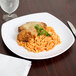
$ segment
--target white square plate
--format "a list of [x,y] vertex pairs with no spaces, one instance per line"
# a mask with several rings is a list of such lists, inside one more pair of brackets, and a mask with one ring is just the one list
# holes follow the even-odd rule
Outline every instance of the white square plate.
[[[22,57],[30,59],[36,59],[36,60],[40,59],[44,59],[51,58],[57,56],[61,54],[70,48],[73,44],[75,40],[73,35],[66,25],[61,21],[57,18],[50,14],[45,12],[41,13],[37,13],[23,16],[17,18],[9,21],[3,24],[1,30],[2,37],[4,42],[9,49],[14,53]],[[50,26],[53,27],[55,31],[60,37],[62,43],[59,45],[58,45],[53,49],[47,52],[46,51],[38,53],[29,52],[24,48],[18,45],[16,41],[18,32],[18,27],[23,24],[27,22],[28,22],[31,21],[37,21],[44,22],[48,25],[46,26]]]

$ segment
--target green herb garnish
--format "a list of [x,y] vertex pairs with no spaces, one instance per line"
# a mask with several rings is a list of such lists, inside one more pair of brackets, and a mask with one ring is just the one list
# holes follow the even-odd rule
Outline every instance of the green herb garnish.
[[37,31],[39,36],[42,35],[51,36],[45,29],[41,27],[37,24],[36,24],[35,28]]

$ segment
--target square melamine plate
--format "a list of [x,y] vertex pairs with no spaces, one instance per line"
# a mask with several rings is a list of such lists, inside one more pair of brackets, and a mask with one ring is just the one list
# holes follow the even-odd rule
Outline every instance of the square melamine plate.
[[[12,52],[24,58],[31,59],[37,59],[35,60],[44,59],[51,58],[57,56],[61,54],[70,48],[73,44],[75,40],[73,35],[66,25],[61,21],[57,18],[50,14],[45,12],[41,13],[37,13],[23,16],[17,18],[9,21],[3,24],[1,30],[2,37],[5,44]],[[53,49],[47,52],[46,51],[38,53],[29,52],[24,48],[18,45],[16,41],[17,36],[18,32],[18,27],[23,24],[27,22],[28,22],[30,21],[37,21],[44,22],[48,25],[46,26],[50,26],[53,27],[55,31],[60,37],[62,43],[59,45],[58,45]]]

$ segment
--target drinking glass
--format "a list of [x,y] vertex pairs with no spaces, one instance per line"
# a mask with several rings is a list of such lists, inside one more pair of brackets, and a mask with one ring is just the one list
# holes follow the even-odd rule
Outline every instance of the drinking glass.
[[16,14],[12,14],[15,10],[16,12],[17,7],[18,9],[19,4],[19,0],[0,0],[0,5],[2,9],[3,10],[7,13],[9,14],[3,15],[3,19],[6,21],[7,21],[11,19],[16,18],[18,16]]

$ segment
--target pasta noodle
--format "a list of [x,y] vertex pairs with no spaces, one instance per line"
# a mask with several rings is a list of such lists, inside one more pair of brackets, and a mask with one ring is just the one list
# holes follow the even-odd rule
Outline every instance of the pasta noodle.
[[31,38],[28,42],[24,42],[17,40],[17,43],[21,46],[22,46],[28,50],[30,52],[38,53],[44,51],[44,50],[48,51],[52,49],[57,45],[61,43],[60,38],[55,32],[53,28],[51,27],[47,27],[46,30],[48,32],[52,35],[51,36],[39,35],[41,36],[36,35],[35,38]]

